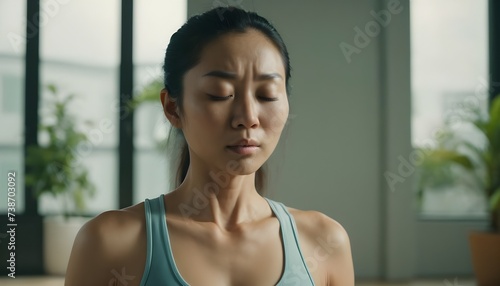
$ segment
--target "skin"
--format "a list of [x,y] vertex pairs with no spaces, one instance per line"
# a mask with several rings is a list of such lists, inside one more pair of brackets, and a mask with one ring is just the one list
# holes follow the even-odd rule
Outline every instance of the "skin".
[[[270,40],[256,30],[251,29],[243,33],[230,33],[219,37],[203,49],[200,62],[185,74],[182,110],[164,89],[160,96],[166,116],[172,125],[183,130],[190,151],[190,166],[185,180],[179,187],[165,195],[166,218],[175,262],[183,278],[191,285],[219,285],[223,286],[276,285],[283,272],[283,253],[278,221],[265,200],[256,191],[254,181],[256,172],[270,156],[277,144],[288,115],[289,108],[285,85],[285,71],[279,52]],[[126,278],[127,286],[140,285],[146,258],[146,238],[144,204],[140,203],[124,209],[104,212],[83,226],[75,241],[67,271],[65,285],[120,285],[116,273]],[[347,286],[354,285],[354,272],[348,235],[339,223],[323,214],[313,211],[305,211],[289,208],[297,224],[301,248],[316,285],[331,285]],[[256,152],[249,155],[236,154],[226,147],[244,138],[251,138],[260,142]],[[226,97],[217,99],[212,96]]]

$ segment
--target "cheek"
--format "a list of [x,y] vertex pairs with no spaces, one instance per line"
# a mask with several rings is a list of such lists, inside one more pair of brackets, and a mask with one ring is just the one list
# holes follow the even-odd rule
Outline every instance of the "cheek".
[[279,137],[288,119],[289,111],[288,100],[287,102],[279,105],[275,105],[266,112],[267,117],[266,124],[266,129],[271,133]]
[[209,133],[213,134],[217,128],[224,124],[224,110],[222,110],[216,106],[208,104],[199,100],[195,101],[185,102],[184,111],[186,120],[183,125],[189,133],[191,129],[197,134],[201,136],[202,134]]

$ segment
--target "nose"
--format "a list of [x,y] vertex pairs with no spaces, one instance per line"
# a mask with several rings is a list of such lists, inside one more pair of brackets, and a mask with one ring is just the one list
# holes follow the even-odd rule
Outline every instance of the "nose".
[[259,126],[258,108],[258,104],[252,92],[247,92],[243,94],[236,95],[233,102],[232,119],[231,126],[236,129],[241,128],[248,129],[255,128]]

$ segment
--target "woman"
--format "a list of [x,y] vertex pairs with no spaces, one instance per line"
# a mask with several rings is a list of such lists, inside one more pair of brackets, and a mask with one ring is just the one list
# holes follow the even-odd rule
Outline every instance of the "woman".
[[268,21],[256,14],[235,8],[217,8],[192,18],[172,36],[166,52],[164,67],[164,88],[160,95],[165,115],[173,127],[186,140],[181,158],[176,189],[164,195],[121,210],[104,212],[83,226],[75,241],[66,276],[66,285],[215,285],[219,286],[242,285],[330,285],[349,286],[355,284],[348,236],[340,224],[318,212],[292,209],[262,196],[264,176],[262,167],[276,147],[289,113],[288,102],[290,67],[287,50],[279,34]]

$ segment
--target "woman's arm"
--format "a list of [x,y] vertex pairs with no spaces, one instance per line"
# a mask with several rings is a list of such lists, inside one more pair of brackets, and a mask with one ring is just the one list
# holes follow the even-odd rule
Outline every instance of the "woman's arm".
[[303,211],[289,208],[294,216],[298,228],[301,244],[306,261],[317,285],[320,286],[354,286],[354,272],[349,239],[348,235],[342,225],[329,217],[317,211]]
[[334,250],[327,261],[327,269],[328,274],[327,279],[327,286],[354,286],[355,284],[354,271],[352,258],[349,238],[347,233],[343,227],[339,223],[332,220],[326,230],[328,242],[326,243],[331,243]]

